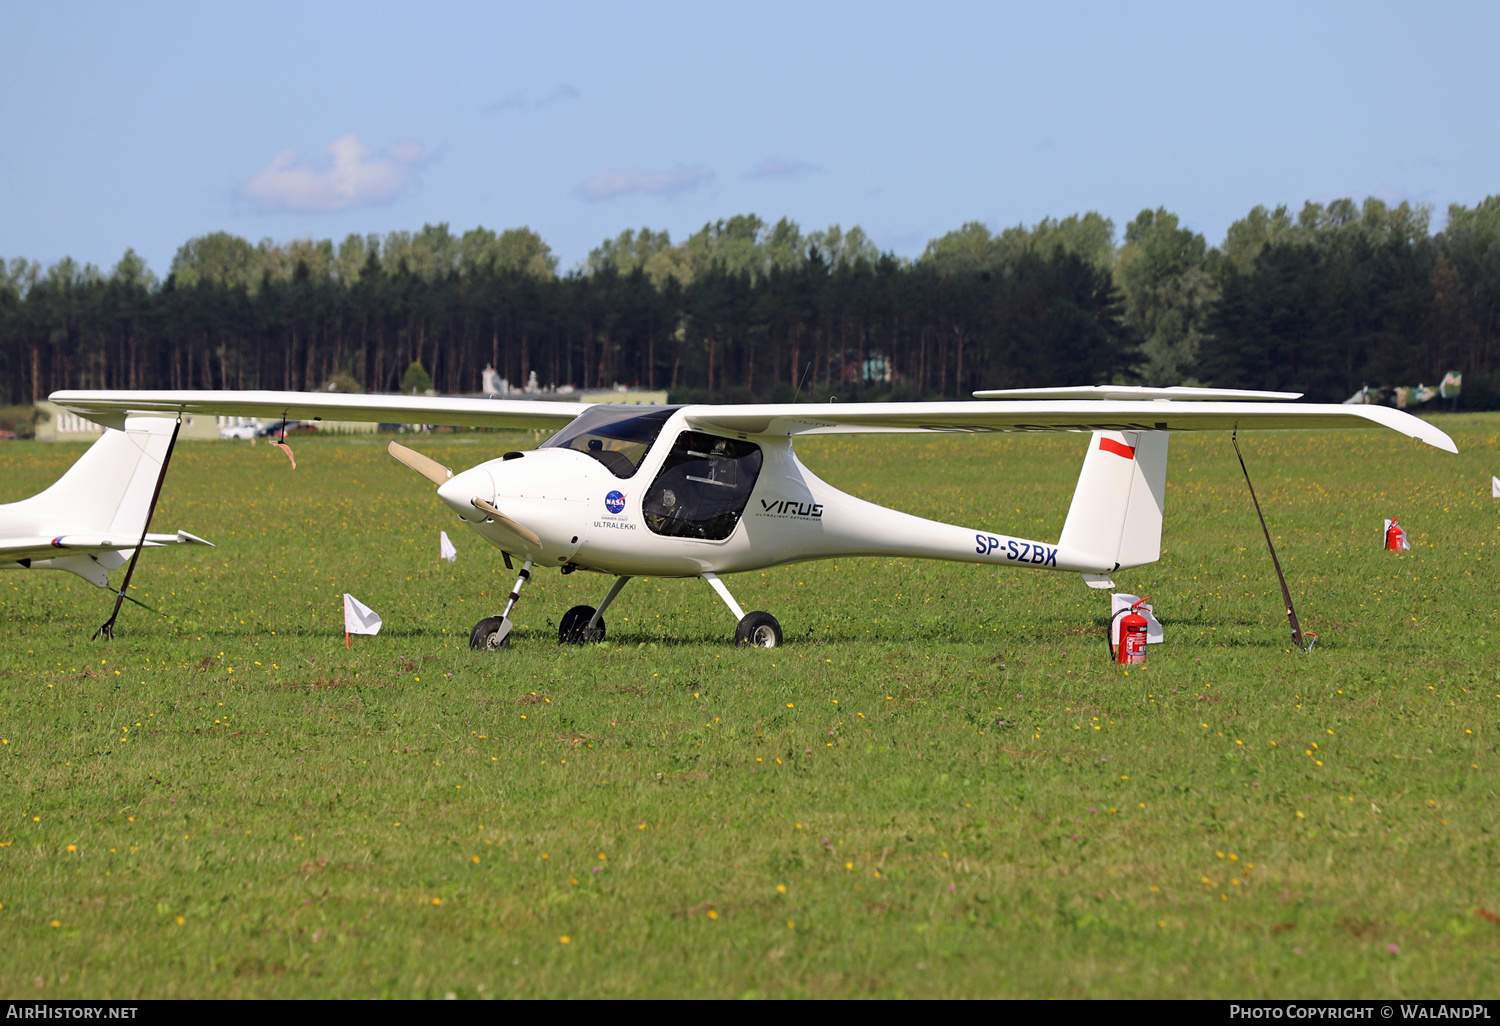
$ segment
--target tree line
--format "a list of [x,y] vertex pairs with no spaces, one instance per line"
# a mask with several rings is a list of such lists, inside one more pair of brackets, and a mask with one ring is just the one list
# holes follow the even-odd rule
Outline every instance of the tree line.
[[1463,405],[1500,408],[1500,195],[1469,208],[1452,205],[1442,231],[1431,231],[1429,208],[1370,199],[1251,210],[1214,247],[1165,209],[1141,211],[1118,238],[1113,221],[1093,212],[995,231],[973,222],[933,240],[915,261],[880,252],[860,228],[804,232],[795,222],[744,215],[714,222],[675,244],[666,231],[629,230],[603,243],[566,274],[543,239],[530,229],[452,231],[444,224],[407,232],[281,244],[214,233],[184,243],[161,281],[132,250],[107,272],[66,259],[46,268],[23,258],[0,262],[0,403],[29,404],[60,388],[353,388],[387,393],[417,380],[443,393],[476,393],[486,365],[514,384],[666,389],[674,400],[964,398],[974,389],[1121,382],[1296,390],[1322,401],[1339,401],[1361,388],[1436,382],[1449,369],[1464,373]]

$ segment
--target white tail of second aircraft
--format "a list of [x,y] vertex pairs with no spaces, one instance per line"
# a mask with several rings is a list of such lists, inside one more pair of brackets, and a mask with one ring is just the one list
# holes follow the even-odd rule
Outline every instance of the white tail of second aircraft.
[[1160,557],[1165,495],[1169,432],[1163,431],[1136,432],[1094,431],[1058,546],[1070,563],[1098,566],[1101,579],[1097,586],[1110,586],[1103,578],[1113,571],[1155,562]]
[[131,418],[125,431],[107,430],[55,483],[33,497],[0,508],[0,535],[116,534],[132,548],[142,532],[175,422],[165,418]]
[[[174,420],[163,418],[131,418],[124,431],[109,429],[54,484],[35,496],[0,507],[0,569],[60,569],[74,573],[101,587],[108,587],[108,571],[121,565],[141,540],[174,427]],[[181,530],[173,535],[147,535],[147,546],[172,542],[208,544]]]

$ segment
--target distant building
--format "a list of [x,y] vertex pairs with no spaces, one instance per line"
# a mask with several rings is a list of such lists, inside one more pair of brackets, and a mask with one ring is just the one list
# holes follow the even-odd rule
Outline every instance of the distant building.
[[668,394],[665,390],[651,391],[626,389],[622,386],[612,390],[575,393],[574,399],[582,403],[603,403],[641,405],[666,405],[668,401]]
[[[93,441],[104,431],[102,426],[79,416],[49,401],[41,401],[36,404],[39,416],[35,426],[35,438],[39,441]],[[219,440],[218,418],[213,416],[188,414],[183,416],[179,440]]]
[[570,384],[543,387],[539,385],[535,371],[530,372],[525,387],[514,387],[490,364],[481,371],[482,395],[488,397],[524,396],[533,399],[546,399],[587,403],[605,403],[639,405],[666,405],[668,393],[664,390],[644,391],[617,384],[612,389],[581,392]]
[[892,368],[884,353],[877,351],[872,351],[867,353],[863,362],[862,375],[865,384],[884,383],[890,383],[892,379]]

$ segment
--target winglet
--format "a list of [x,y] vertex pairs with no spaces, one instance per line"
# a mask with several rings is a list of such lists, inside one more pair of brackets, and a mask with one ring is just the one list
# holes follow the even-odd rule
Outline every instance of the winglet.
[[1429,422],[1400,410],[1390,407],[1371,405],[1345,407],[1357,415],[1444,451],[1456,454],[1459,450],[1449,435]]

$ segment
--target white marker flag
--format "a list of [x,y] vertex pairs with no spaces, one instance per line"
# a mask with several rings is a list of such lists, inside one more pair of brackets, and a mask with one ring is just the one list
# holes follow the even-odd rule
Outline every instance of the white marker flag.
[[[1117,648],[1119,641],[1120,621],[1124,617],[1114,618],[1114,614],[1127,609],[1140,600],[1138,596],[1121,593],[1111,593],[1111,614],[1112,618],[1111,641]],[[1162,643],[1165,639],[1162,625],[1154,616],[1152,604],[1146,603],[1140,606],[1140,612],[1147,618],[1147,643]]]
[[377,635],[382,625],[381,617],[374,611],[346,592],[343,597],[346,634]]
[[1496,477],[1492,476],[1492,497],[1495,498],[1500,499],[1500,477]]
[[456,561],[457,552],[445,530],[440,532],[440,558],[451,563]]

